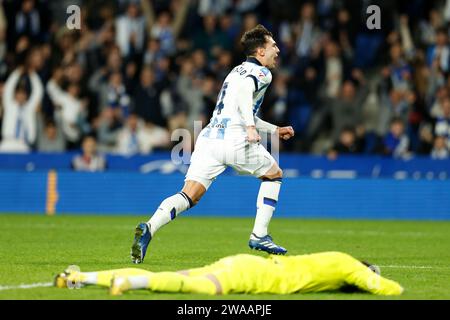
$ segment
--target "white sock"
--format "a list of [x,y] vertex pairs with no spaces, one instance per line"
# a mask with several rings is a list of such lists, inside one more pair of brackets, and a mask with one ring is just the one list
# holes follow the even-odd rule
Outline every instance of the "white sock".
[[192,201],[184,192],[180,192],[170,197],[165,199],[160,205],[148,222],[150,229],[152,237],[156,232],[156,231],[169,222],[174,219],[179,214],[193,206],[192,205]]
[[129,276],[128,279],[129,283],[130,281],[131,289],[144,289],[148,288],[149,284],[149,278],[146,276]]
[[257,212],[254,225],[253,232],[257,237],[262,237],[268,234],[268,226],[276,206],[281,185],[281,179],[274,180],[267,180],[262,182],[260,188],[258,195],[257,202]]
[[84,279],[83,284],[92,285],[96,285],[97,283],[97,272],[82,272],[82,274],[85,278]]

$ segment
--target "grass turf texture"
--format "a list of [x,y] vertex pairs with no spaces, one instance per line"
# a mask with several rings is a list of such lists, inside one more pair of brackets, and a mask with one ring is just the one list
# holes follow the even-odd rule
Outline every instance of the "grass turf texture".
[[[286,247],[291,255],[328,251],[342,251],[381,266],[382,275],[400,282],[406,290],[403,295],[393,299],[450,299],[449,283],[450,279],[450,222],[381,221],[319,220],[287,219],[274,218],[271,223],[271,230],[276,242]],[[82,272],[136,266],[131,264],[129,254],[134,227],[143,217],[58,216],[14,215],[0,214],[0,287],[52,281],[54,275],[72,264],[80,266]],[[243,253],[266,254],[248,250],[247,243],[254,220],[249,218],[204,218],[181,216],[160,231],[153,240],[145,262],[138,267],[155,271],[177,270],[201,266],[228,255]],[[361,293],[354,294],[330,293],[279,295],[234,295],[214,297],[204,295],[151,293],[144,290],[130,292],[120,297],[110,297],[105,288],[87,287],[77,290],[50,288],[0,290],[0,299],[223,299],[388,299]]]

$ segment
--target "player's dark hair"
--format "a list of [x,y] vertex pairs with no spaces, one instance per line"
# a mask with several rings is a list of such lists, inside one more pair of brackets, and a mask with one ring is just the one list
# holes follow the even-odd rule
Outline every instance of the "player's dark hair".
[[265,28],[265,27],[260,24],[259,23],[256,27],[245,32],[240,41],[246,56],[250,56],[255,54],[257,49],[261,47],[264,47],[267,41],[266,36],[273,37],[272,33]]

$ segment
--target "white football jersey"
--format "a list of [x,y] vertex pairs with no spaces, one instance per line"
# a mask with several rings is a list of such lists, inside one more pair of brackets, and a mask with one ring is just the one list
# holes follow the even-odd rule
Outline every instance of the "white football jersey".
[[272,75],[269,69],[263,66],[254,58],[249,58],[240,65],[235,67],[228,75],[225,79],[221,89],[219,93],[215,110],[208,126],[203,129],[199,136],[214,139],[245,139],[246,135],[246,126],[237,102],[242,87],[245,79],[250,77],[254,83],[254,87],[252,104],[253,117],[257,114],[260,107],[263,101],[265,93],[272,80]]

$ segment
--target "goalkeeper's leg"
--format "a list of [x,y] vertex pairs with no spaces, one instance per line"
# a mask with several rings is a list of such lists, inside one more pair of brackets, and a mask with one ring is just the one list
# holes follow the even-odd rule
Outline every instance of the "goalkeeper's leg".
[[221,294],[222,290],[220,282],[214,274],[209,274],[202,276],[190,276],[175,272],[159,272],[144,275],[126,276],[115,276],[111,283],[110,293],[113,295],[118,295],[128,290],[144,289],[148,289],[155,292],[178,293],[193,293],[214,295],[215,294]]
[[69,268],[62,273],[58,274],[55,278],[55,286],[60,288],[73,287],[83,286],[88,285],[96,285],[100,286],[109,287],[111,283],[113,276],[130,276],[145,275],[150,273],[149,271],[141,269],[135,268],[127,268],[107,270],[103,271],[91,272],[82,272],[78,270]]

